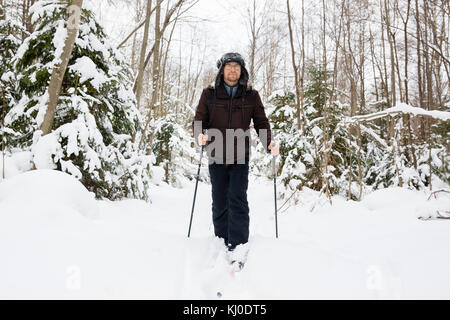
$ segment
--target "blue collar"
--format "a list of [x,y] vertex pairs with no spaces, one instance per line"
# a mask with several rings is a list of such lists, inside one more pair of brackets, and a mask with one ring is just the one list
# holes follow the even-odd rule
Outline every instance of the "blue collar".
[[[230,97],[230,94],[233,98],[234,97],[237,91],[238,87],[238,85],[232,86],[227,85],[224,81],[224,85],[227,92]],[[230,93],[231,90],[231,95]]]

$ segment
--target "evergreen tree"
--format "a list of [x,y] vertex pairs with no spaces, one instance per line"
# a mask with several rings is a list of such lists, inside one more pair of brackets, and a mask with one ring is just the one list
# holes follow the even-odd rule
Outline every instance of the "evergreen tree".
[[298,185],[308,184],[306,174],[306,168],[309,158],[306,154],[310,154],[312,151],[308,142],[305,138],[301,136],[301,132],[297,130],[295,102],[295,95],[289,91],[279,92],[273,94],[269,97],[269,101],[275,108],[269,116],[270,121],[272,125],[272,129],[277,132],[276,140],[280,142],[279,168],[282,168],[281,175],[281,179],[285,185],[290,184],[295,188]]
[[14,89],[14,85],[16,81],[16,76],[13,70],[12,58],[20,45],[21,41],[19,40],[20,34],[23,30],[21,26],[13,22],[5,16],[5,12],[1,6],[0,9],[0,87],[0,141],[10,147],[10,140],[14,139],[15,133],[13,129],[5,125],[5,119],[7,114],[18,99],[20,97]]
[[[324,123],[324,102],[329,101],[330,95],[342,94],[336,91],[332,92],[331,83],[324,83],[324,71],[312,66],[308,70],[308,80],[305,87],[305,130],[304,134],[299,130],[296,121],[295,95],[291,92],[273,95],[271,101],[276,107],[271,117],[274,128],[281,130],[277,137],[281,141],[280,150],[280,164],[282,168],[281,177],[284,184],[289,185],[293,188],[309,187],[315,190],[322,190],[322,165],[325,152],[323,139]],[[350,163],[347,147],[349,143],[346,128],[338,125],[345,117],[347,106],[334,101],[328,108],[328,129],[331,137],[329,143],[330,149],[328,167],[330,187],[333,194],[345,194],[348,185],[347,180],[349,172],[346,168]],[[332,78],[327,75],[328,80]],[[331,71],[326,71],[328,75]]]
[[[164,181],[169,184],[177,187],[181,187],[185,178],[190,180],[195,179],[197,170],[200,148],[192,140],[192,135],[187,131],[191,128],[189,119],[189,114],[184,113],[177,116],[174,112],[170,112],[162,118],[152,121],[150,126],[154,136],[152,143],[152,151],[156,159],[155,165],[161,167],[164,171]],[[206,150],[203,150],[202,166],[207,168],[207,162]],[[202,170],[199,179],[205,181],[208,179],[207,174],[207,170]]]
[[91,11],[82,9],[79,33],[63,81],[51,134],[42,136],[39,129],[45,113],[48,96],[47,91],[52,69],[58,62],[67,32],[68,13],[64,4],[57,1],[37,1],[30,10],[32,15],[31,22],[36,24],[35,30],[18,49],[14,59],[14,67],[18,77],[17,90],[21,95],[21,99],[9,112],[7,117],[8,123],[22,138],[15,143],[19,147],[32,149],[34,159],[34,163],[37,168],[52,168],[68,172],[77,178],[98,197],[113,199],[128,197],[146,198],[152,158],[143,155],[131,138],[139,132],[141,120],[130,84],[131,77],[123,60],[109,43],[102,28],[95,20]]

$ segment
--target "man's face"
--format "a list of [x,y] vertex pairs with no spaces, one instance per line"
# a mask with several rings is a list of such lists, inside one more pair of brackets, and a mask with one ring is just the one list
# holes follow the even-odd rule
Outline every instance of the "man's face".
[[241,73],[241,67],[239,63],[235,62],[228,62],[224,67],[223,73],[224,75],[224,79],[227,84],[235,85],[238,81],[240,77]]

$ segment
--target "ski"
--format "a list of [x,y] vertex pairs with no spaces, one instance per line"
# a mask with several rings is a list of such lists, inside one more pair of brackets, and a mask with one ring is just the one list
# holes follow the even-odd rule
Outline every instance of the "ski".
[[[228,261],[228,265],[227,266],[229,269],[229,274],[232,280],[236,279],[236,275],[242,271],[245,265],[245,260],[235,260],[231,261]],[[218,290],[216,294],[217,298],[222,298],[224,290]]]
[[245,262],[243,261],[232,261],[231,264],[231,273],[233,276],[238,272],[239,272],[244,268],[245,264]]
[[[246,264],[250,248],[246,245],[239,245],[233,250],[227,251],[226,259],[227,265],[227,273],[231,281],[236,280],[236,275],[240,273],[244,268]],[[220,289],[216,293],[217,298],[221,299],[223,296],[225,287]]]

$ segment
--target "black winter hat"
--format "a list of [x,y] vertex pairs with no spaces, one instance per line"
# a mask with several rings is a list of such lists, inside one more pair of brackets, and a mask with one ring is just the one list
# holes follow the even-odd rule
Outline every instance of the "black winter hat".
[[240,64],[241,66],[245,68],[245,62],[243,58],[239,53],[231,52],[232,53],[227,53],[222,56],[217,62],[217,68],[220,69],[227,63],[232,62],[236,62]]
[[241,75],[238,83],[246,87],[249,79],[249,76],[248,72],[245,67],[245,62],[242,56],[238,53],[234,52],[230,52],[223,55],[217,62],[217,68],[219,69],[218,73],[216,77],[215,86],[216,88],[220,85],[223,80],[223,77],[222,72],[224,68],[225,65],[230,62],[236,62],[240,64],[241,68]]

